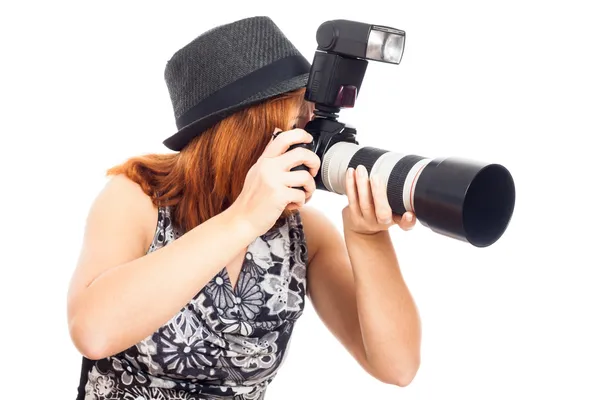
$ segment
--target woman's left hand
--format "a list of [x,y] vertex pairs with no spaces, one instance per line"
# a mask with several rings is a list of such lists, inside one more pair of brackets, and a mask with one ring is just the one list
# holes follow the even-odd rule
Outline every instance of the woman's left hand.
[[392,226],[397,225],[405,231],[412,229],[416,223],[415,215],[411,212],[406,212],[402,216],[393,214],[387,198],[386,189],[378,176],[373,176],[369,179],[368,172],[364,166],[359,165],[356,170],[349,168],[346,174],[346,193],[350,204],[343,210],[344,228],[357,233],[366,234],[374,234],[386,230]]

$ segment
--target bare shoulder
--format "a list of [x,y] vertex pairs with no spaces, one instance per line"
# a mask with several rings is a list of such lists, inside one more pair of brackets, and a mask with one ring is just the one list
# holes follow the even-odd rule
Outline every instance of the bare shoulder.
[[308,251],[308,257],[310,263],[314,256],[320,249],[331,247],[338,247],[343,242],[342,235],[327,215],[311,206],[304,206],[299,210],[304,230]]
[[108,229],[114,232],[120,228],[130,234],[135,234],[145,242],[151,237],[158,218],[156,209],[151,199],[142,189],[140,185],[123,175],[117,175],[109,178],[109,179],[92,204],[88,217],[86,231]]
[[145,194],[139,184],[133,181],[124,175],[117,175],[109,178],[105,185],[100,192],[94,204],[110,204],[128,206],[142,207],[146,206],[146,210],[152,203],[150,197]]

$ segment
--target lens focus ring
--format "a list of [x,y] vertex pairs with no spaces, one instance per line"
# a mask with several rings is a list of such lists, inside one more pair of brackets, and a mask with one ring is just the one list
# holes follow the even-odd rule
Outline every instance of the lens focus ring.
[[398,161],[392,170],[387,185],[387,192],[388,200],[392,209],[395,214],[402,215],[407,211],[404,204],[404,188],[405,184],[411,184],[411,182],[406,182],[407,176],[415,164],[426,158],[415,155],[407,155]]

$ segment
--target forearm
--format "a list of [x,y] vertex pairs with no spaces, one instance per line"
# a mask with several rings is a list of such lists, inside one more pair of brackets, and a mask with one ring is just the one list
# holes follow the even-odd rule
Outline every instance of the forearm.
[[135,260],[106,271],[91,283],[79,296],[71,320],[72,337],[81,351],[95,358],[101,358],[121,351],[135,344],[165,323],[192,299],[209,281],[219,271],[254,239],[254,233],[244,222],[231,212],[225,211],[190,231],[165,247]]
[[371,235],[359,234],[345,230],[345,239],[355,279],[358,315],[366,356],[371,367],[388,380],[410,380],[414,374],[419,365],[420,343],[420,323],[417,309],[400,270],[388,230]]

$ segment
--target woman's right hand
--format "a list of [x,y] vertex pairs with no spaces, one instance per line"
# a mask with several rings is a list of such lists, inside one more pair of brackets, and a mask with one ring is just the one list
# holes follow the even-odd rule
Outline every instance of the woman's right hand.
[[[312,136],[307,132],[301,129],[294,129],[289,131],[280,132],[275,138],[271,140],[258,160],[248,171],[242,191],[231,208],[239,218],[248,221],[258,237],[268,231],[286,209],[291,210],[302,207],[312,195],[316,187],[314,178],[318,172],[320,165],[320,159],[315,153],[307,149],[299,147],[287,152],[291,145],[312,142]],[[294,167],[302,164],[306,165],[310,171],[289,171]],[[303,187],[304,191],[295,187]]]

